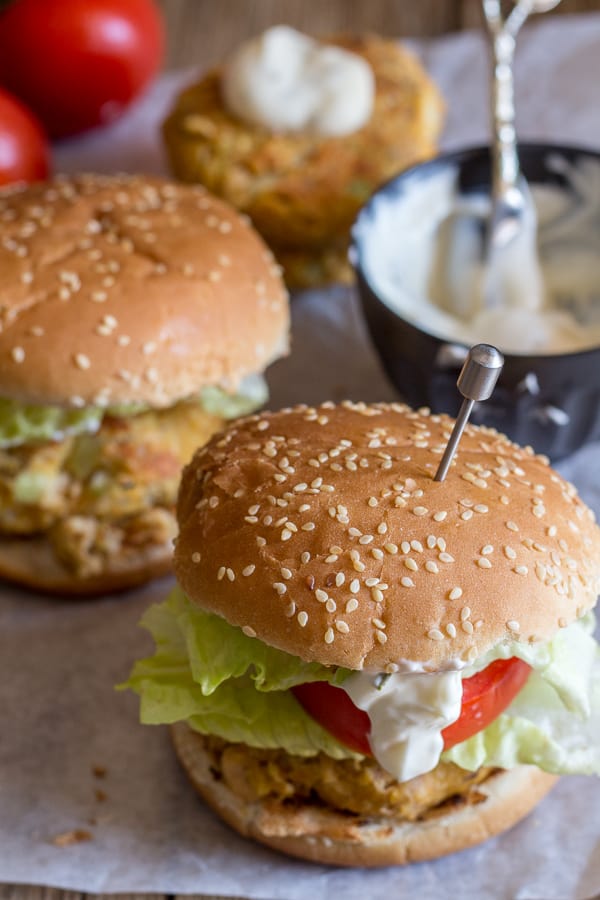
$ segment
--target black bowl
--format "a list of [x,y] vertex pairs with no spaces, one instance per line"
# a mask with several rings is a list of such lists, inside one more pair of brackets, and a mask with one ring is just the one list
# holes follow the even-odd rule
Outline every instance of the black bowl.
[[[391,201],[401,204],[407,192],[417,190],[426,180],[447,167],[458,167],[458,181],[464,192],[490,188],[490,148],[480,147],[441,156],[407,170],[381,187],[362,209],[354,226],[351,258],[355,268],[363,309],[370,333],[388,375],[406,402],[415,407],[426,406],[433,411],[456,415],[461,399],[456,387],[456,380],[468,349],[466,344],[433,335],[405,319],[379,296],[365,274],[363,245],[364,235],[377,212],[377,197],[385,195],[388,207]],[[555,460],[569,454],[584,444],[600,437],[600,351],[600,347],[579,352],[547,355],[505,354],[505,366],[493,395],[486,403],[477,404],[471,420],[498,429],[520,444],[527,445]],[[549,161],[560,157],[572,164],[583,158],[600,159],[600,153],[584,149],[544,144],[524,144],[518,147],[522,171],[530,183],[558,184],[567,189],[566,180]]]

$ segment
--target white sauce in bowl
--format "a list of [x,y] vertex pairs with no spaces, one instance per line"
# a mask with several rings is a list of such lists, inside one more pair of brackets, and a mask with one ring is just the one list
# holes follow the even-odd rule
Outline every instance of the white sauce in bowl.
[[458,167],[454,165],[414,180],[402,192],[377,195],[355,227],[355,237],[361,248],[361,263],[365,276],[379,297],[394,311],[419,328],[442,339],[468,344],[488,342],[511,354],[554,354],[574,352],[600,346],[600,161],[585,157],[574,168],[561,155],[549,152],[548,168],[566,175],[569,191],[551,183],[530,185],[536,212],[527,218],[520,236],[498,257],[493,276],[503,302],[493,310],[484,308],[487,275],[480,248],[490,201],[481,195],[461,196],[457,194]]

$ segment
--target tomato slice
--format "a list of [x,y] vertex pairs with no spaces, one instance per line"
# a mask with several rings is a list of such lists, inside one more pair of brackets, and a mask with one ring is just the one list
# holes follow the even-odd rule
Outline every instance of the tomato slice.
[[[507,708],[526,682],[531,670],[529,665],[516,657],[506,660],[496,660],[480,672],[463,681],[463,695],[461,713],[458,719],[442,731],[446,750],[484,729]],[[293,687],[292,691],[300,704],[312,717],[338,740],[349,748],[364,755],[372,755],[369,740],[371,724],[367,713],[355,706],[346,692],[325,682],[316,682]]]

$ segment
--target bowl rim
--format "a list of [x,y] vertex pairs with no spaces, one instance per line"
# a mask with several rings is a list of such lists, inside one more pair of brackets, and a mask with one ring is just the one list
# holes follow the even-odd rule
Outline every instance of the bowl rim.
[[[488,143],[460,148],[439,154],[423,162],[416,163],[400,171],[384,182],[374,191],[359,211],[351,227],[351,240],[349,250],[349,259],[357,277],[359,292],[362,296],[361,283],[367,288],[372,298],[398,319],[418,332],[440,343],[469,349],[471,344],[462,340],[447,338],[426,330],[403,316],[386,302],[375,289],[367,275],[361,259],[365,257],[360,243],[365,239],[358,234],[362,220],[372,214],[372,208],[379,196],[388,193],[398,185],[452,163],[463,163],[477,157],[491,157],[491,148]],[[600,149],[585,146],[538,141],[518,141],[517,146],[518,152],[533,153],[562,153],[569,157],[585,156],[594,158],[600,161]],[[539,354],[502,352],[505,362],[532,360],[554,361],[561,359],[591,358],[600,353],[600,344],[594,347],[563,353],[553,353]]]

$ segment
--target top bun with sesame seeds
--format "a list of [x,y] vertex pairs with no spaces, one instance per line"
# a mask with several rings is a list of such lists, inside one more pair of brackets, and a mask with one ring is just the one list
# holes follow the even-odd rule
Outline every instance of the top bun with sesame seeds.
[[286,294],[269,250],[242,217],[201,188],[180,185],[156,178],[84,175],[2,190],[0,197],[0,394],[20,403],[75,406],[143,403],[156,407],[168,406],[208,385],[232,389],[248,374],[260,371],[285,349],[289,315]]
[[312,662],[371,671],[433,671],[472,662],[502,640],[544,641],[594,606],[600,585],[600,533],[592,514],[570,486],[541,457],[489,429],[468,425],[444,483],[433,478],[453,423],[450,418],[393,404],[348,404],[298,408],[250,417],[231,426],[198,452],[184,471],[178,502],[179,531],[174,566],[180,584],[190,599],[268,644]]

